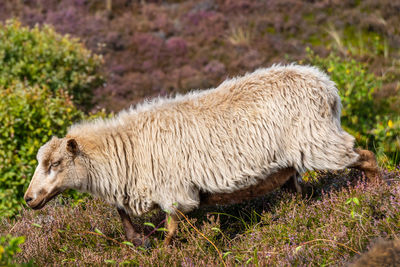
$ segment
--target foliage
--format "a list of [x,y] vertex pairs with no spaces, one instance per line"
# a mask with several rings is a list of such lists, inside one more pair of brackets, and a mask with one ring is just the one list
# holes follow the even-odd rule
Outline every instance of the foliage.
[[369,130],[376,124],[376,115],[380,113],[374,105],[373,93],[382,86],[380,79],[368,71],[366,65],[353,59],[343,59],[332,52],[328,57],[323,58],[315,54],[312,50],[308,48],[308,61],[313,65],[319,66],[325,70],[336,84],[340,95],[343,107],[341,120],[344,125],[364,135],[367,135]]
[[7,88],[17,82],[21,82],[29,86],[45,86],[54,92],[61,90],[67,91],[76,103],[85,106],[89,104],[92,95],[91,91],[102,84],[103,80],[98,71],[102,61],[101,57],[93,54],[88,50],[75,38],[71,38],[67,35],[63,36],[55,32],[52,27],[45,25],[42,27],[36,26],[31,29],[21,26],[21,23],[16,20],[9,20],[4,24],[0,24],[0,87]]
[[378,121],[375,127],[372,131],[374,135],[377,149],[383,163],[387,166],[395,166],[400,163],[400,118],[399,116],[391,118],[393,116],[378,116]]
[[15,264],[14,259],[15,255],[21,251],[20,245],[24,243],[25,241],[25,237],[23,236],[17,237],[13,237],[10,235],[6,235],[4,236],[0,236],[0,266],[31,266],[31,264]]
[[29,88],[19,83],[5,89],[0,90],[0,125],[3,125],[0,129],[0,213],[5,216],[13,215],[19,209],[23,194],[33,174],[36,163],[36,154],[40,146],[49,140],[52,135],[63,135],[70,124],[74,121],[83,118],[83,113],[75,108],[71,100],[65,92],[58,90],[54,98],[50,88],[34,86]]
[[400,142],[399,138],[400,130],[400,119],[392,110],[388,109],[389,103],[384,99],[376,100],[374,93],[380,90],[382,86],[382,77],[377,76],[369,71],[367,65],[352,58],[342,58],[333,52],[324,58],[317,55],[309,48],[307,50],[308,54],[307,61],[311,64],[319,66],[325,70],[336,84],[340,94],[343,107],[341,120],[344,128],[354,135],[361,146],[368,147],[377,151],[382,157],[385,153],[389,158],[390,163],[396,165],[400,160],[396,155],[400,150]]

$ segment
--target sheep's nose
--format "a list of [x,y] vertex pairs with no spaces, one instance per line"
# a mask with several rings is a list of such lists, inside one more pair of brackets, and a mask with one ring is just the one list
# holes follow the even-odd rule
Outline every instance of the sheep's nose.
[[27,197],[26,195],[25,200],[28,205],[29,203],[30,202],[34,199],[32,197],[28,196]]

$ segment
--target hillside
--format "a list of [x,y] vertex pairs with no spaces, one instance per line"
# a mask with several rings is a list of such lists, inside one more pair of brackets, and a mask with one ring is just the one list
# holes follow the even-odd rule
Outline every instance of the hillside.
[[[0,266],[95,265],[164,266],[342,266],[353,261],[380,239],[392,240],[400,238],[400,27],[400,2],[387,0],[321,1],[273,0],[264,1],[234,0],[152,0],[144,1],[122,0],[17,0],[0,2],[0,129]],[[306,172],[302,185],[307,191],[302,196],[279,190],[260,198],[237,205],[204,208],[191,212],[180,224],[178,236],[171,247],[162,246],[165,218],[163,212],[156,211],[134,221],[150,239],[148,247],[135,247],[126,241],[117,211],[99,199],[72,191],[65,192],[39,211],[28,209],[23,198],[37,164],[36,155],[39,148],[53,136],[64,136],[68,127],[75,122],[111,116],[123,109],[152,97],[182,94],[197,89],[216,87],[226,79],[277,63],[293,63],[314,65],[326,72],[337,85],[343,106],[341,119],[342,127],[356,138],[356,145],[373,151],[377,156],[383,180],[367,182],[362,173],[348,170],[337,172]]]

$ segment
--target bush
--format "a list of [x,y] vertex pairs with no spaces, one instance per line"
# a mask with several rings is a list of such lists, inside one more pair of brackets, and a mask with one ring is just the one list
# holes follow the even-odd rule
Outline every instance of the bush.
[[376,146],[378,150],[381,160],[386,165],[397,166],[400,162],[400,116],[392,120],[389,116],[378,116],[378,121],[372,131],[375,137]]
[[7,89],[0,90],[0,125],[2,125],[0,131],[0,214],[4,216],[11,216],[19,209],[23,194],[26,189],[33,174],[36,164],[36,154],[39,147],[49,140],[52,135],[63,135],[66,131],[67,127],[74,121],[83,118],[84,114],[75,108],[71,100],[66,93],[61,90],[57,91],[55,97],[49,87],[27,87],[21,84],[16,84]]
[[373,74],[368,72],[366,65],[353,59],[343,59],[332,52],[327,58],[322,58],[315,54],[309,49],[307,49],[308,55],[308,60],[312,65],[316,65],[324,69],[336,84],[340,95],[343,107],[341,120],[344,125],[364,135],[368,133],[376,123],[376,116],[379,112],[374,105],[373,93],[381,87],[381,80]]
[[36,26],[32,29],[21,26],[20,22],[13,20],[9,20],[4,24],[0,24],[0,86],[6,88],[17,82],[22,82],[29,86],[38,85],[40,86],[45,85],[53,92],[60,90],[65,90],[72,96],[75,102],[83,106],[89,106],[91,97],[91,90],[103,84],[103,77],[97,72],[102,62],[102,57],[93,54],[80,43],[78,39],[71,38],[67,35],[63,36],[55,32],[52,27],[46,25],[40,28]]
[[19,246],[25,242],[25,237],[21,236],[22,237],[13,237],[9,235],[5,235],[7,236],[1,236],[0,239],[0,266],[33,266],[30,264],[20,264],[16,265],[14,262],[14,255],[22,251],[21,250]]
[[308,63],[318,66],[325,70],[336,84],[341,98],[343,107],[341,120],[344,128],[350,133],[355,136],[359,145],[377,151],[381,157],[385,154],[389,157],[388,163],[396,165],[400,160],[400,156],[398,156],[400,149],[400,142],[399,138],[400,130],[400,118],[387,109],[388,103],[381,99],[379,104],[374,98],[374,93],[382,88],[382,77],[379,77],[368,71],[367,65],[350,58],[342,58],[332,53],[324,59],[314,54],[312,50],[307,49],[308,54],[307,59]]

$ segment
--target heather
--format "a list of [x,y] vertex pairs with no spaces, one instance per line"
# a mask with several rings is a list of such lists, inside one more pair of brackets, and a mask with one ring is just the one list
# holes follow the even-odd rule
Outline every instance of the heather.
[[[227,266],[244,265],[260,266],[317,265],[342,266],[366,250],[379,238],[392,239],[398,237],[400,226],[400,171],[385,172],[386,181],[367,182],[358,172],[318,173],[306,185],[310,188],[307,198],[279,190],[262,198],[234,206],[221,206],[198,210],[188,214],[189,221],[211,241],[216,245]],[[36,265],[78,264],[101,265],[106,263],[148,266],[175,266],[222,265],[221,259],[213,246],[205,239],[186,221],[181,222],[181,229],[173,245],[169,247],[162,247],[162,231],[152,231],[163,219],[161,213],[155,212],[135,221],[151,239],[151,247],[134,247],[124,241],[123,231],[116,210],[96,198],[72,204],[62,196],[40,211],[23,210],[16,220],[3,219],[0,224],[0,233],[26,237],[26,242],[20,246],[23,252],[15,255],[16,262],[27,262],[31,260]]]
[[[377,99],[394,97],[398,94],[400,31],[399,2],[387,0],[377,2],[373,0],[359,1],[301,1],[293,0],[245,1],[206,0],[198,1],[138,1],[112,0],[112,9],[108,10],[104,0],[79,0],[67,1],[33,0],[31,1],[1,1],[0,6],[0,20],[16,17],[26,25],[47,24],[51,25],[61,34],[67,33],[80,38],[89,49],[104,56],[103,68],[107,81],[104,87],[100,85],[94,93],[96,105],[116,111],[149,97],[174,93],[183,93],[193,89],[200,89],[215,86],[226,78],[251,71],[257,68],[275,63],[290,62],[303,59],[306,55],[305,48],[310,45],[321,55],[326,56],[331,50],[338,50],[341,55],[366,62],[373,73],[385,76],[383,90],[375,93]],[[397,108],[399,103],[397,99],[393,106]]]

